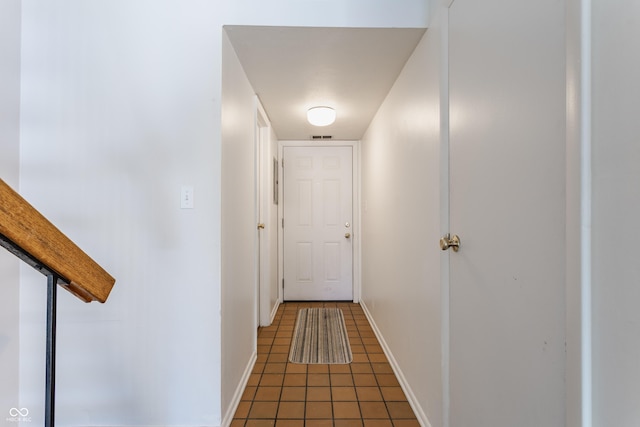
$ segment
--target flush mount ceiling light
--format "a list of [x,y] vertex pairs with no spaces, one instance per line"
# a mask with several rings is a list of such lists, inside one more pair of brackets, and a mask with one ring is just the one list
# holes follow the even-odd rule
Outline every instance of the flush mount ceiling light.
[[307,111],[307,119],[309,123],[315,126],[326,126],[331,124],[335,121],[336,117],[336,113],[334,109],[329,107],[323,106],[319,106],[311,108]]

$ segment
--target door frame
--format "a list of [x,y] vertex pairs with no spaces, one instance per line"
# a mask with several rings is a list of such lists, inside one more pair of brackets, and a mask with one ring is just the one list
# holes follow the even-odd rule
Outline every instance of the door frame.
[[[352,221],[353,239],[353,264],[352,268],[353,280],[353,303],[359,303],[361,296],[361,220],[360,197],[361,182],[360,169],[360,140],[354,140],[318,141],[288,140],[278,142],[278,159],[280,182],[283,182],[283,165],[282,163],[284,147],[338,147],[342,146],[351,147],[353,151],[352,164],[352,172],[353,178],[352,183],[353,189],[352,193],[353,217]],[[279,303],[283,302],[284,259],[284,244],[283,233],[278,233],[278,287]],[[279,229],[282,230],[282,222],[284,215],[284,201],[283,185],[278,185],[278,198],[282,202],[278,204],[278,219]]]
[[[255,309],[257,326],[267,326],[271,324],[273,315],[270,306],[270,263],[271,257],[269,228],[273,223],[270,212],[270,192],[271,149],[271,124],[258,96],[254,96],[255,114],[254,148],[255,152],[255,215],[256,231],[255,246],[256,268],[256,288]],[[267,228],[261,229],[257,226],[264,223]]]

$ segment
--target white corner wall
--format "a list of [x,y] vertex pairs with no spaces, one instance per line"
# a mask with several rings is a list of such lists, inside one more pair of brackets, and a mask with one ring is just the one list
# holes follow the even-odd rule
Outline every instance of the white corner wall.
[[[20,77],[20,47],[21,5],[19,0],[11,0],[0,2],[0,178],[13,188],[18,190],[19,156]],[[6,250],[0,248],[0,325],[0,387],[0,426],[10,425],[10,408],[19,407],[19,266],[20,261]]]
[[256,221],[255,127],[256,107],[254,103],[254,92],[226,34],[223,32],[222,58],[223,62],[222,77],[222,174],[222,284],[222,337],[222,388],[227,391],[222,397],[222,407],[226,412],[223,417],[223,423],[228,423],[240,394],[255,357],[258,321],[257,317],[256,284],[257,273],[256,242],[257,236]]
[[640,371],[638,363],[640,359],[640,262],[640,251],[635,243],[640,240],[640,190],[640,145],[638,139],[640,124],[637,118],[638,113],[640,58],[637,42],[640,38],[640,4],[633,0],[615,0],[606,2],[592,2],[592,164],[593,186],[592,230],[593,368],[593,427],[615,426],[629,427],[638,425],[640,418]]
[[438,245],[440,218],[440,166],[439,62],[440,42],[438,31],[429,29],[411,56],[370,126],[362,141],[362,302],[372,318],[408,387],[414,408],[424,425],[438,426],[442,424],[441,333],[440,258]]

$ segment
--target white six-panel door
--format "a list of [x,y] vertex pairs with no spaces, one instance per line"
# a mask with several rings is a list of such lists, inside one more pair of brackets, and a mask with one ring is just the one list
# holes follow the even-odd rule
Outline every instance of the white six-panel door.
[[284,300],[353,300],[353,263],[352,146],[323,146],[319,147],[283,147],[284,185],[283,191],[284,215]]

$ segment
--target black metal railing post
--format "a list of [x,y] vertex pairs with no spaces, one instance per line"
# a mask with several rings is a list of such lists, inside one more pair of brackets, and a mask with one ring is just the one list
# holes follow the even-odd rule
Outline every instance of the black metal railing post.
[[55,379],[56,357],[56,328],[57,294],[57,288],[58,276],[53,273],[47,274],[47,319],[46,350],[46,381],[45,412],[45,427],[53,427],[55,420]]

